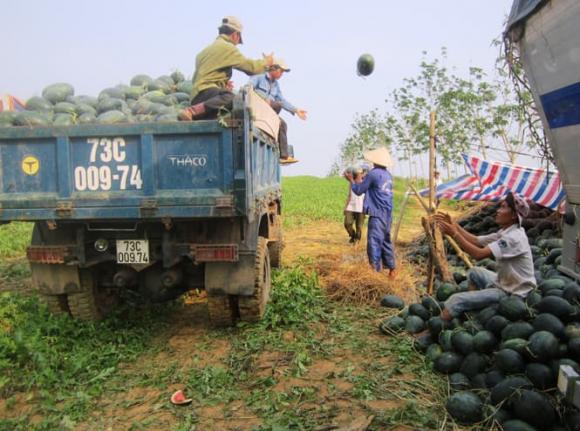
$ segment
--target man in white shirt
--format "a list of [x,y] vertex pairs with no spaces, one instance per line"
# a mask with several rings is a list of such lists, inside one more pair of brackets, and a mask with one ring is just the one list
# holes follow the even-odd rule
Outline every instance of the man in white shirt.
[[470,291],[457,293],[451,296],[446,302],[441,317],[448,320],[458,316],[467,311],[480,309],[497,302],[509,295],[516,295],[524,298],[536,285],[531,251],[525,231],[521,226],[521,221],[527,216],[529,209],[527,202],[521,197],[510,192],[502,202],[496,214],[495,221],[501,228],[498,232],[488,235],[476,236],[468,232],[460,226],[446,214],[436,214],[435,219],[443,233],[450,235],[464,251],[477,260],[494,256],[498,264],[498,269],[497,273],[478,267],[473,268],[467,273],[470,284]]
[[[352,184],[349,182],[349,194],[345,205],[344,214],[344,226],[350,237],[349,242],[353,244],[359,242],[362,236],[362,229],[365,217],[363,207],[365,194],[357,195],[352,191]],[[355,183],[361,183],[363,178],[363,172],[362,168],[356,168],[353,172],[353,179]],[[353,229],[353,224],[355,225],[355,229]]]

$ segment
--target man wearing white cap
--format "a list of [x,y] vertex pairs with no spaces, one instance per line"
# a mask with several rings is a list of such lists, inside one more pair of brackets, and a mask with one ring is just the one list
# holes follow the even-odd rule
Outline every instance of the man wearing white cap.
[[390,235],[393,206],[393,179],[387,168],[392,166],[392,160],[386,146],[364,153],[364,158],[374,164],[373,169],[367,174],[362,183],[357,184],[353,180],[353,175],[349,172],[345,173],[345,178],[351,182],[353,192],[358,195],[365,193],[363,209],[365,213],[369,215],[367,239],[367,253],[370,265],[378,272],[383,268],[389,270],[389,276],[394,277],[396,264],[394,250]]
[[220,107],[230,108],[234,97],[230,80],[232,76],[233,69],[239,70],[249,75],[260,73],[272,65],[274,56],[269,55],[257,60],[247,59],[235,45],[242,44],[242,24],[236,17],[228,16],[223,18],[218,31],[219,35],[214,42],[199,53],[196,58],[195,72],[193,78],[193,88],[191,96],[191,106],[180,112],[179,119],[183,121],[189,121],[196,119],[215,117]]
[[500,227],[499,231],[488,235],[476,236],[468,232],[446,214],[436,214],[435,219],[443,232],[453,237],[462,249],[477,260],[493,256],[499,265],[497,273],[491,271],[484,268],[474,267],[468,273],[468,278],[470,285],[470,291],[453,294],[445,303],[445,308],[440,316],[444,319],[449,320],[460,315],[464,312],[482,308],[498,302],[509,295],[514,295],[524,298],[535,288],[536,284],[532,255],[527,236],[521,225],[522,220],[527,216],[529,209],[527,202],[521,197],[510,192],[502,202],[496,214],[495,221]]
[[[307,112],[301,108],[297,108],[284,98],[280,89],[279,80],[285,72],[289,72],[290,70],[284,61],[279,58],[275,58],[272,65],[266,73],[253,76],[250,79],[250,83],[258,94],[267,101],[274,110],[279,114],[283,109],[292,114],[296,114],[301,120],[306,120],[307,116]],[[287,124],[281,117],[278,138],[280,153],[280,163],[285,164],[295,163],[297,160],[290,156],[288,151],[287,130]]]

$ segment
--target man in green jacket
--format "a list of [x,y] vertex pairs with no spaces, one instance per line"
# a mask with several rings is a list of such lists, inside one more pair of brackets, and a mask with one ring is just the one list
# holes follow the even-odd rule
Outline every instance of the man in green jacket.
[[253,60],[245,57],[235,45],[242,44],[242,24],[237,18],[230,16],[223,18],[221,25],[218,29],[219,34],[215,41],[199,53],[196,58],[196,66],[193,78],[193,88],[191,96],[191,106],[180,112],[179,119],[185,121],[196,119],[215,117],[220,107],[230,108],[234,97],[230,80],[234,69],[239,70],[249,75],[253,75],[263,72],[273,64],[273,54],[267,55],[263,59]]

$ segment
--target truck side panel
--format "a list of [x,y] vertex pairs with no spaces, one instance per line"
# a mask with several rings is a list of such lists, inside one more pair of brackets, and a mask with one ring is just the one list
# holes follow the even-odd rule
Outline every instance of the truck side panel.
[[[233,129],[222,127],[216,122],[207,121],[188,124],[175,124],[168,128],[163,125],[131,125],[76,127],[62,129],[7,129],[0,131],[0,166],[2,170],[0,189],[1,220],[19,220],[115,218],[229,216],[244,215],[246,207],[246,198],[234,205],[234,160]],[[239,197],[251,192],[246,189],[246,170],[236,174],[243,178],[242,189],[237,191]],[[279,188],[279,180],[265,185],[270,188]],[[263,142],[261,152],[266,150]]]

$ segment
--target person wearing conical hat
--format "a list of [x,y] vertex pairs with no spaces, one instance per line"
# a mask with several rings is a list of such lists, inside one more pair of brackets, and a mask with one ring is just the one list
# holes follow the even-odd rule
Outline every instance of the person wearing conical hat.
[[352,173],[346,172],[344,176],[351,183],[352,191],[359,196],[365,193],[363,208],[364,212],[369,215],[367,239],[367,253],[370,265],[377,271],[384,269],[389,271],[389,276],[394,277],[396,268],[394,248],[392,243],[390,234],[393,208],[393,182],[392,175],[388,170],[393,164],[389,151],[385,146],[364,153],[364,158],[373,164],[373,168],[359,185],[354,182]]

